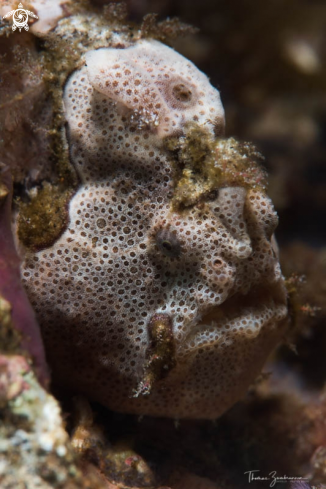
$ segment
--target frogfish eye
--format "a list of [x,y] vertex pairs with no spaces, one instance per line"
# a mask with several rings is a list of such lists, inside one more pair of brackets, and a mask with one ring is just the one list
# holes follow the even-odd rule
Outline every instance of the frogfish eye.
[[162,253],[167,256],[174,258],[180,256],[181,252],[181,246],[176,234],[168,229],[160,229],[156,234],[155,238],[157,246]]

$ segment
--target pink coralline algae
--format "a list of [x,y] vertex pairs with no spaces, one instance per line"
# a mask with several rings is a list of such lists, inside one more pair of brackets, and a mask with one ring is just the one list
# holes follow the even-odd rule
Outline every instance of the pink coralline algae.
[[[273,237],[278,218],[253,165],[248,172],[239,172],[249,154],[240,154],[236,177],[228,181],[223,170],[223,156],[219,139],[224,129],[224,114],[218,91],[211,86],[207,77],[190,62],[170,48],[156,41],[142,40],[133,44],[87,51],[84,65],[71,74],[64,89],[64,103],[70,158],[82,183],[69,204],[69,223],[62,235],[49,247],[40,251],[27,251],[22,268],[24,283],[42,329],[42,333],[55,380],[65,387],[82,393],[117,411],[181,418],[216,418],[244,395],[249,385],[259,373],[268,354],[281,340],[287,325],[286,293]],[[245,182],[237,175],[253,173],[256,183]]]
[[[31,357],[34,362],[38,375],[43,384],[47,383],[49,377],[45,359],[44,350],[40,332],[34,313],[21,282],[20,271],[20,259],[16,250],[11,227],[12,182],[9,170],[4,168],[0,169],[0,327],[3,331],[10,326],[20,333],[21,339],[21,346]],[[6,344],[1,344],[0,349],[6,349]],[[5,343],[4,337],[1,343]]]

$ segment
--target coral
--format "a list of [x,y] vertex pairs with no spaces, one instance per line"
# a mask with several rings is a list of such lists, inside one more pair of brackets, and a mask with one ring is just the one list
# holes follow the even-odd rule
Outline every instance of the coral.
[[0,359],[0,369],[1,373],[0,396],[2,411],[2,418],[0,427],[1,437],[1,453],[0,457],[1,467],[1,487],[5,488],[16,487],[22,487],[24,482],[28,487],[61,487],[69,477],[69,471],[76,470],[73,464],[73,454],[70,448],[70,461],[67,455],[67,448],[68,436],[64,430],[57,401],[41,388],[23,356],[5,356],[1,354]]
[[80,467],[77,458],[71,445],[66,431],[58,402],[40,386],[27,360],[22,354],[12,355],[0,353],[0,406],[1,410],[0,431],[0,481],[2,489],[21,488],[33,488],[48,489],[52,488],[69,489],[100,489],[108,487],[102,477],[91,468],[86,467],[83,463]]
[[[254,150],[231,141],[223,145],[214,139],[223,132],[224,116],[219,94],[194,65],[171,49],[153,40],[142,40],[132,44],[115,37],[116,47],[88,51],[68,80],[63,94],[70,155],[82,184],[69,203],[69,222],[67,228],[52,246],[38,252],[27,252],[22,269],[24,283],[41,325],[48,356],[56,381],[65,387],[72,388],[116,410],[171,417],[215,418],[243,396],[249,384],[260,371],[266,356],[281,339],[286,325],[286,294],[273,239],[277,217],[258,174]],[[197,197],[182,206],[172,205],[186,167],[191,178],[183,184],[187,196],[197,187]],[[78,21],[70,20],[77,31]],[[200,163],[203,157],[205,163],[202,171]]]

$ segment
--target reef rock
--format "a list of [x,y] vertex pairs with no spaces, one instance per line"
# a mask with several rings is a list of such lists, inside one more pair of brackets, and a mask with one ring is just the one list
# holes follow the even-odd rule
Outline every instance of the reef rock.
[[[118,411],[181,418],[216,418],[244,395],[249,385],[259,373],[268,354],[281,340],[287,324],[286,293],[273,238],[277,216],[260,180],[247,182],[243,176],[258,169],[250,159],[250,150],[230,143],[221,150],[224,115],[218,92],[194,65],[170,48],[154,40],[141,40],[133,44],[87,51],[84,65],[72,73],[65,86],[64,102],[70,158],[82,183],[69,204],[69,223],[61,236],[47,249],[27,252],[22,269],[24,283],[41,325],[48,358],[56,381]],[[238,159],[232,168],[232,178],[226,178],[230,162],[235,147]]]

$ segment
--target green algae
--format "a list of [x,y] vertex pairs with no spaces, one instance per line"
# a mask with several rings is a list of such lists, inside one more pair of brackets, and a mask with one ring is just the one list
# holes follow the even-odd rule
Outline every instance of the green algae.
[[12,321],[12,307],[10,303],[0,294],[0,352],[4,352],[12,354],[21,351],[21,335],[16,328],[14,328]]
[[182,22],[176,17],[166,19],[162,21],[158,21],[158,14],[150,13],[144,16],[143,21],[140,28],[140,34],[143,39],[149,38],[158,40],[162,42],[168,43],[175,39],[188,35],[196,34],[198,31],[198,29],[188,24]]
[[150,394],[154,383],[166,377],[176,364],[175,349],[172,327],[172,319],[166,314],[158,313],[153,316],[149,322],[148,329],[150,345],[147,351],[147,360],[144,369],[144,375],[133,397],[137,397],[141,394],[146,395]]
[[68,204],[73,192],[47,183],[28,203],[20,203],[20,212],[18,218],[18,236],[21,242],[28,248],[34,250],[38,250],[45,247],[51,246],[62,233],[68,223]]
[[174,210],[179,211],[205,200],[210,200],[218,188],[230,186],[241,186],[265,191],[267,184],[267,175],[261,164],[263,157],[252,144],[238,141],[233,138],[214,138],[208,130],[193,123],[186,125],[184,136],[169,138],[165,143],[166,149],[171,153],[173,166],[175,171],[174,191],[172,206]]

